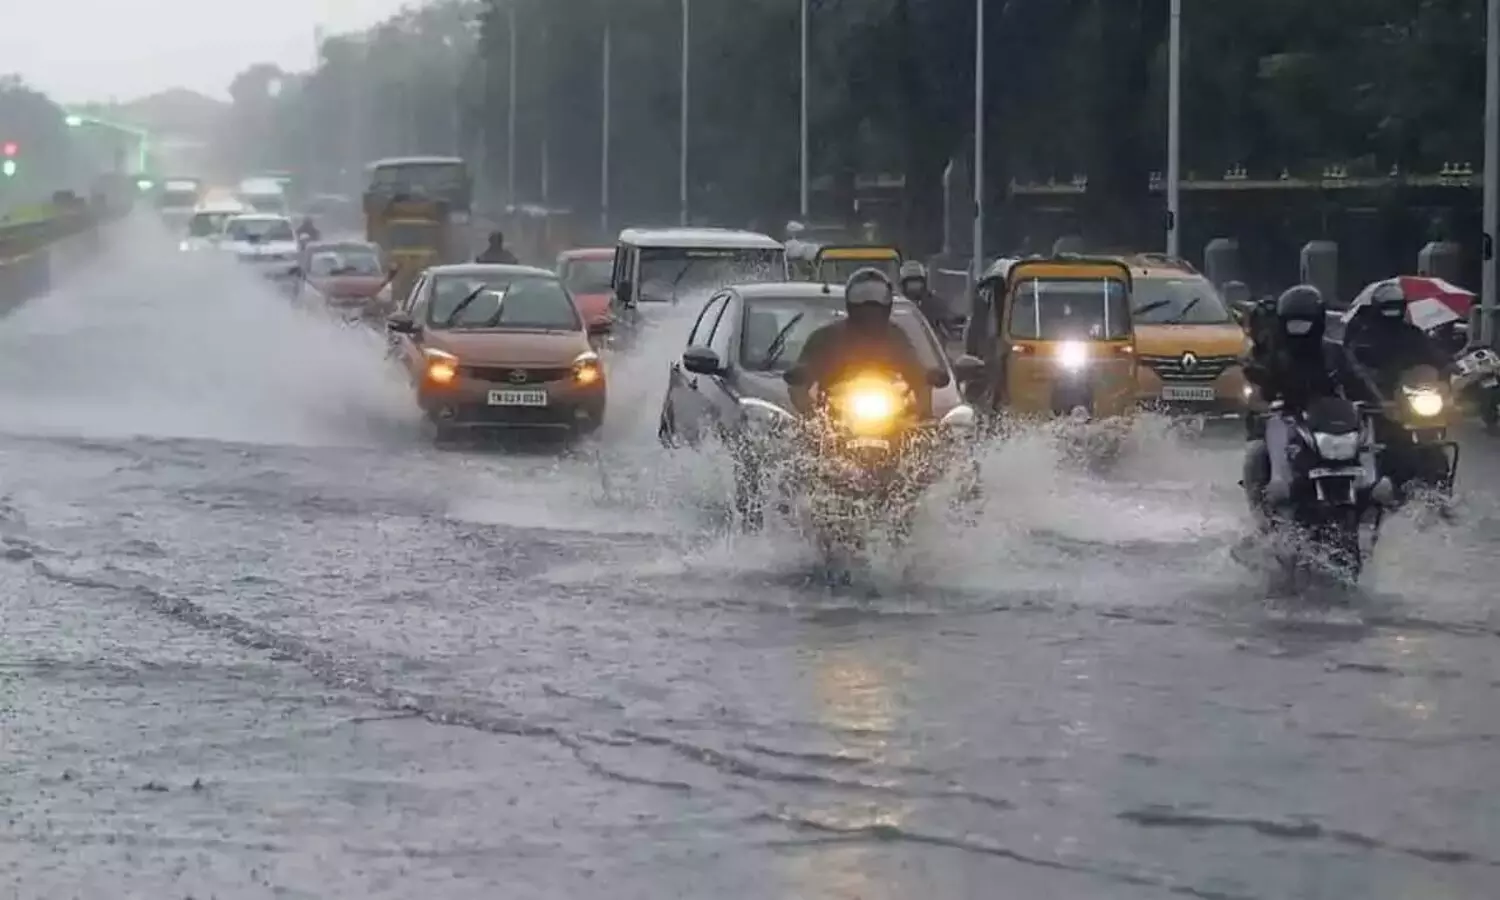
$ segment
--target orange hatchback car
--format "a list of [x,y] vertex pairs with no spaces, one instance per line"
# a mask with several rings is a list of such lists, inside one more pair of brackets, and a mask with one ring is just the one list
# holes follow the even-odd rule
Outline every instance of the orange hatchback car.
[[548,430],[571,436],[587,435],[601,425],[607,401],[604,368],[588,339],[607,325],[586,326],[575,303],[555,273],[527,266],[476,264],[435,266],[422,273],[400,309],[387,320],[392,348],[412,379],[419,404],[442,438],[464,431]]

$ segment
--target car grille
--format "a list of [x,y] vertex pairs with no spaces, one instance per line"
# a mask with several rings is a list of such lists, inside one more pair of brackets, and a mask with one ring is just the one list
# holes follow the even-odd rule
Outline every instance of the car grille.
[[1239,364],[1239,359],[1235,356],[1196,356],[1196,366],[1186,370],[1183,365],[1183,354],[1173,356],[1153,356],[1143,355],[1138,358],[1140,362],[1150,367],[1161,380],[1171,382],[1212,382],[1230,368]]
[[481,381],[512,385],[539,384],[564,380],[570,377],[572,370],[566,367],[549,368],[466,366],[462,366],[459,372],[466,377]]

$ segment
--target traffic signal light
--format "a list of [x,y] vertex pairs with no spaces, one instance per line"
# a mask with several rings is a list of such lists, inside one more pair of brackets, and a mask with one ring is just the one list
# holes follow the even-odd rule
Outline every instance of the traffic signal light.
[[0,156],[3,156],[3,162],[0,162],[0,174],[7,178],[15,177],[18,166],[16,159],[19,152],[19,146],[17,142],[7,141],[0,145]]
[[3,148],[0,148],[0,152],[5,158],[10,159],[16,157],[19,151],[19,145],[13,141],[8,141],[3,144]]

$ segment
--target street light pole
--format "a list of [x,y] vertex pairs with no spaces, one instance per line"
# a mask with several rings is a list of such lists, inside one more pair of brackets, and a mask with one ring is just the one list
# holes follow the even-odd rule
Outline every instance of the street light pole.
[[516,205],[517,95],[517,76],[518,72],[517,55],[517,26],[516,5],[514,0],[508,6],[508,63],[509,67],[508,90],[507,151],[507,204],[512,206]]
[[688,159],[689,155],[688,138],[689,131],[690,71],[690,50],[689,46],[690,26],[690,0],[681,0],[681,28],[682,26],[680,89],[681,100],[680,121],[679,200],[679,224],[685,226],[689,223],[688,172]]
[[970,276],[971,285],[977,285],[984,272],[984,238],[985,192],[984,184],[985,152],[984,130],[985,118],[985,10],[986,0],[976,0],[974,121],[974,143],[973,194],[974,202],[973,245]]
[[1486,66],[1486,93],[1484,122],[1483,215],[1482,310],[1481,341],[1484,346],[1494,347],[1496,336],[1496,316],[1500,311],[1500,301],[1496,292],[1500,289],[1496,243],[1500,240],[1500,0],[1489,0],[1487,11]]
[[611,136],[611,122],[612,30],[612,22],[607,20],[604,31],[602,57],[602,104],[601,127],[601,170],[600,221],[601,239],[607,237],[609,225]]
[[800,47],[800,145],[799,154],[800,178],[799,211],[801,219],[805,223],[810,214],[809,107],[809,48],[810,0],[801,0]]
[[1180,248],[1180,144],[1181,90],[1181,0],[1170,0],[1169,15],[1169,38],[1168,133],[1166,191],[1167,195],[1166,252],[1168,256],[1178,257]]

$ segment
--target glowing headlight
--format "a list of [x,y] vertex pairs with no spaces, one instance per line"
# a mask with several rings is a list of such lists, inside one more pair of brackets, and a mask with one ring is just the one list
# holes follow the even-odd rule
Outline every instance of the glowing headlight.
[[179,250],[184,252],[189,251],[193,248],[189,241],[184,240],[179,243]]
[[602,380],[603,376],[602,364],[597,354],[590,352],[585,352],[576,357],[572,364],[574,381],[580,385],[592,385]]
[[963,428],[972,427],[975,423],[976,417],[973,408],[965,404],[961,404],[944,415],[940,421],[941,425],[950,427]]
[[427,362],[426,376],[429,381],[438,385],[448,385],[456,380],[458,373],[458,359],[451,354],[435,349],[428,349],[423,351]]
[[1245,399],[1248,400],[1254,395],[1254,387],[1247,383],[1242,390],[1242,394]]
[[789,412],[773,403],[753,397],[740,398],[739,404],[748,424],[767,428],[781,423],[793,420],[794,416]]
[[1315,436],[1316,450],[1322,459],[1330,461],[1342,461],[1354,459],[1358,453],[1361,435],[1357,432],[1337,435],[1319,432]]
[[1087,345],[1081,342],[1067,341],[1060,345],[1057,358],[1060,365],[1070,371],[1079,371],[1087,365],[1089,356]]
[[862,387],[851,392],[845,402],[845,413],[853,423],[865,425],[883,424],[893,418],[896,412],[896,401],[889,390],[872,387]]
[[1419,388],[1417,389],[1405,389],[1406,397],[1411,410],[1417,415],[1423,417],[1431,417],[1439,415],[1443,410],[1445,405],[1442,395],[1436,391],[1429,388]]

